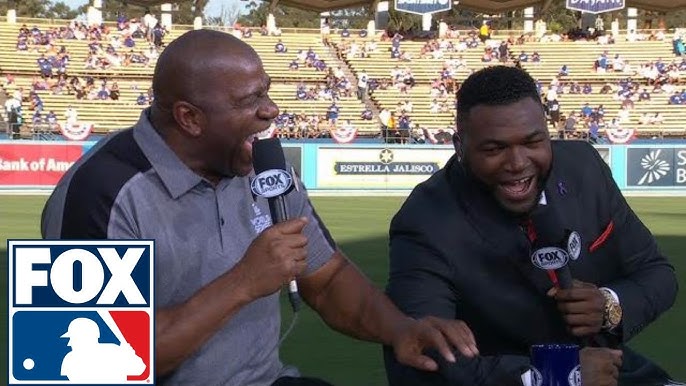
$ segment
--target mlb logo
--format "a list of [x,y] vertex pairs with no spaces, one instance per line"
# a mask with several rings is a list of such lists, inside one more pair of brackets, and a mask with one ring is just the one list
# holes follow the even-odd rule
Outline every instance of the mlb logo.
[[10,385],[33,384],[154,384],[154,240],[22,240],[8,242],[9,274],[8,368]]

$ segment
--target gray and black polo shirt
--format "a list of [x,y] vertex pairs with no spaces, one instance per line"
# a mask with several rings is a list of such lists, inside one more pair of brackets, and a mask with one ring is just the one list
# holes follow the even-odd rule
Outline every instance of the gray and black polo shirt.
[[[43,238],[51,239],[152,239],[156,241],[155,271],[156,307],[168,307],[185,301],[197,291],[234,266],[242,257],[250,244],[271,222],[268,202],[263,197],[253,198],[250,186],[250,176],[223,179],[216,187],[189,169],[166,144],[151,125],[146,109],[135,126],[103,139],[71,168],[58,184],[44,208],[41,227]],[[167,378],[165,384],[188,385],[268,385],[281,375],[294,375],[279,360],[277,348],[280,328],[279,293],[256,300],[243,308],[200,349]],[[307,216],[310,220],[304,232],[308,239],[308,273],[315,271],[330,259],[336,246],[313,208],[304,190],[293,191],[286,196],[290,217]]]

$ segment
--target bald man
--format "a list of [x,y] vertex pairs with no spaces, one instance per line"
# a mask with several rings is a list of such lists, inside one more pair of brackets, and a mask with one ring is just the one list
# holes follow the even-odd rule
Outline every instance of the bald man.
[[253,48],[225,33],[207,30],[187,32],[169,45],[158,60],[153,79],[154,103],[142,113],[138,123],[101,141],[63,177],[48,201],[43,212],[42,233],[45,238],[78,239],[156,239],[156,378],[163,385],[306,385],[327,384],[317,380],[302,378],[295,368],[280,363],[278,352],[280,324],[279,290],[293,278],[297,278],[302,298],[333,328],[352,337],[393,346],[399,362],[425,370],[437,370],[437,365],[423,350],[437,350],[450,362],[459,354],[472,357],[478,353],[471,333],[463,322],[430,318],[415,320],[403,315],[340,251],[302,189],[285,196],[292,220],[272,226],[267,200],[252,197],[249,180],[254,176],[251,153],[253,136],[269,127],[279,110],[268,95],[270,80]]

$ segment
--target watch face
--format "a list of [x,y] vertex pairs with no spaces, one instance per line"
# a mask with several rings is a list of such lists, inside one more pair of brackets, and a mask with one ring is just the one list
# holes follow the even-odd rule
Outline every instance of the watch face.
[[619,324],[621,320],[622,316],[622,311],[621,307],[617,304],[616,303],[612,303],[609,307],[608,312],[608,321],[609,321],[611,325],[615,326]]

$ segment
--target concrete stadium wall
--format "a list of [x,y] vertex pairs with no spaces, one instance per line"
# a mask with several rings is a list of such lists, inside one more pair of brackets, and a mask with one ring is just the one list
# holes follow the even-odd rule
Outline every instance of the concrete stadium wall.
[[[407,145],[354,144],[338,145],[334,144],[290,143],[286,140],[283,145],[287,160],[294,168],[312,195],[385,195],[406,194],[416,185],[444,166],[453,153],[452,146]],[[617,184],[626,195],[648,195],[661,196],[686,195],[686,145],[604,145],[595,147],[611,168]],[[78,158],[93,146],[94,142],[0,141],[0,193],[13,194],[49,193],[62,175]]]

